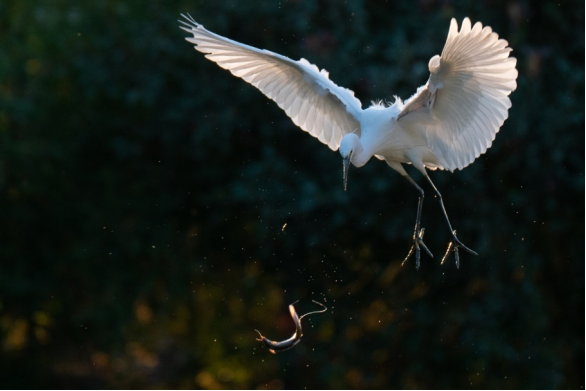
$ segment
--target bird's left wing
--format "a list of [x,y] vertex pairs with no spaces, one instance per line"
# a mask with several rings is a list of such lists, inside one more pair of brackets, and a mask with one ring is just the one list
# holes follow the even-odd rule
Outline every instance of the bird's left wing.
[[465,18],[459,32],[456,20],[452,19],[446,43],[441,56],[436,55],[429,62],[430,77],[426,85],[422,86],[405,104],[397,119],[405,128],[423,131],[428,145],[441,163],[441,167],[452,171],[464,168],[488,149],[506,118],[511,104],[509,94],[516,89],[516,59],[509,56],[511,49],[506,41],[502,39],[488,27],[484,27],[478,22],[472,27],[470,20]]
[[222,37],[207,30],[189,16],[182,15],[185,19],[181,28],[194,36],[185,39],[196,45],[195,49],[206,54],[207,58],[258,88],[261,92],[278,104],[296,124],[333,150],[337,150],[344,135],[353,131],[360,132],[359,118],[361,110],[361,104],[352,91],[338,86],[330,80],[327,72],[319,69],[304,59],[296,61],[267,50],[262,50]]

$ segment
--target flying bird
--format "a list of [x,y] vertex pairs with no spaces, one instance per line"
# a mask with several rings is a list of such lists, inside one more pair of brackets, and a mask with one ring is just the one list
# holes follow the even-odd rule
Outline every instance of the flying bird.
[[458,239],[449,219],[440,193],[431,180],[426,169],[461,170],[470,164],[490,147],[497,133],[507,117],[511,102],[508,95],[516,89],[516,59],[509,56],[512,49],[489,27],[477,22],[472,26],[469,18],[464,18],[460,30],[455,19],[451,20],[447,39],[441,55],[432,56],[428,64],[430,76],[426,84],[418,88],[415,94],[405,101],[395,97],[394,103],[387,105],[376,103],[365,109],[351,90],[337,85],[329,79],[328,71],[320,69],[303,58],[297,61],[270,51],[252,47],[218,35],[206,29],[189,15],[184,15],[181,28],[191,34],[186,40],[196,45],[196,49],[223,68],[253,85],[285,111],[294,123],[334,151],[338,149],[343,159],[343,183],[346,190],[349,166],[361,167],[373,157],[383,160],[392,168],[407,179],[418,191],[419,197],[412,245],[403,264],[414,254],[417,270],[420,264],[420,247],[433,257],[423,241],[424,230],[421,226],[421,214],[425,191],[405,172],[403,164],[412,164],[428,180],[437,196],[450,233],[450,240],[442,264],[453,251],[459,268],[459,249],[478,255]]

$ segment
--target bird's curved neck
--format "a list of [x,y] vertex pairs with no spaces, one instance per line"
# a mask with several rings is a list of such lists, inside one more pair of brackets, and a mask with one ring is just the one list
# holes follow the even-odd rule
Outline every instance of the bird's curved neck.
[[381,145],[392,131],[391,123],[398,114],[400,110],[398,101],[389,107],[384,107],[380,105],[375,105],[370,107],[363,111],[360,119],[361,131],[360,138],[357,137],[354,141],[353,155],[351,161],[354,166],[360,167],[367,163],[374,154],[381,150]]
[[364,147],[361,140],[357,137],[354,142],[353,153],[351,159],[351,163],[356,167],[361,167],[366,164],[373,154],[368,151]]

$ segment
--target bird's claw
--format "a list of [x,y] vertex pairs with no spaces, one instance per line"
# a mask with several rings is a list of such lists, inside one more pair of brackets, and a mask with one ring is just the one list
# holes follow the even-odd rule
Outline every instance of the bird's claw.
[[459,268],[459,256],[458,247],[459,247],[474,255],[479,255],[477,253],[466,246],[456,237],[456,232],[455,229],[452,233],[452,237],[450,243],[449,241],[448,247],[444,256],[442,259],[441,264],[445,262],[449,255],[452,250],[453,250],[455,257],[456,267]]
[[418,233],[416,229],[413,238],[413,244],[409,251],[408,255],[402,263],[402,266],[409,260],[415,252],[416,269],[418,270],[420,265],[420,247],[426,251],[429,256],[433,258],[432,254],[423,241],[424,231],[425,233],[425,228],[421,228]]

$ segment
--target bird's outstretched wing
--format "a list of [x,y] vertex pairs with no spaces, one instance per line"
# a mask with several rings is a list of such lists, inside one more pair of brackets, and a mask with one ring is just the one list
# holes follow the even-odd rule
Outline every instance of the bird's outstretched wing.
[[258,88],[261,92],[278,104],[297,125],[333,150],[337,150],[344,135],[354,131],[360,132],[358,120],[361,109],[361,104],[352,91],[338,86],[330,80],[327,72],[319,69],[304,59],[296,61],[275,53],[245,45],[213,33],[207,30],[190,16],[182,15],[186,19],[181,21],[181,28],[194,36],[185,39],[196,45],[195,49],[206,54],[207,58]]
[[416,94],[407,100],[398,118],[398,122],[408,128],[424,131],[428,145],[440,161],[442,168],[450,170],[461,169],[467,166],[488,149],[508,115],[508,109],[512,106],[508,95],[516,89],[516,59],[509,56],[510,50],[507,41],[499,38],[490,27],[484,27],[478,22],[472,27],[469,19],[465,18],[459,32],[456,20],[452,19],[446,43],[441,56],[436,55],[429,62],[430,77],[426,85],[419,88]]

